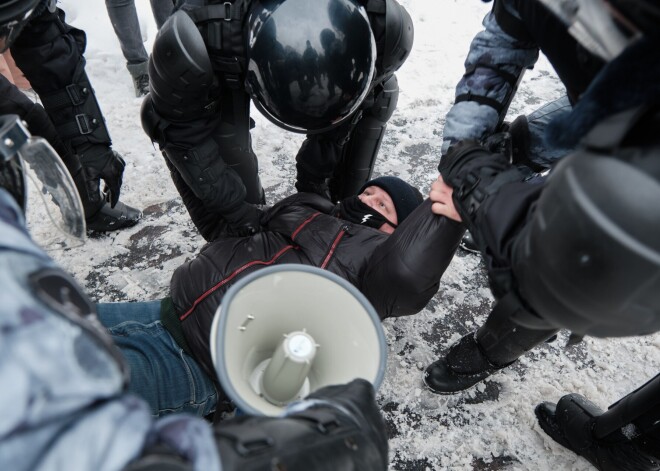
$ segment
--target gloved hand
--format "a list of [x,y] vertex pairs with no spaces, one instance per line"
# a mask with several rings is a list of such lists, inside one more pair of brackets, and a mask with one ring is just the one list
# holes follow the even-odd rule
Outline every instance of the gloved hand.
[[510,162],[515,165],[523,165],[529,168],[532,172],[541,173],[549,168],[540,163],[531,160],[531,136],[527,119],[525,115],[520,115],[512,123],[504,123],[498,131],[482,140],[482,145],[491,152],[501,154]]
[[512,137],[510,133],[506,131],[501,131],[490,135],[481,141],[484,148],[491,152],[502,155],[510,161],[511,161],[512,151]]
[[384,422],[375,399],[375,392],[372,384],[363,379],[356,379],[345,385],[334,385],[321,388],[308,395],[307,400],[322,400],[339,406],[350,412],[354,419],[358,421],[363,432],[370,434],[374,444],[378,447],[381,455],[387,458],[388,445]]
[[[441,160],[438,169],[442,176],[445,183],[453,188],[453,199],[457,210],[466,225],[471,231],[470,223],[474,223],[480,206],[488,197],[496,192],[504,184],[515,181],[522,181],[523,177],[518,170],[514,168],[504,156],[490,152],[476,141],[472,140],[463,140],[450,147],[447,153]],[[473,236],[478,243],[478,235],[473,232]]]
[[467,139],[458,142],[450,147],[447,152],[442,158],[438,168],[445,182],[457,190],[466,183],[472,182],[472,178],[466,181],[470,173],[477,177],[483,175],[493,175],[507,170],[510,166],[508,161],[504,156],[492,152],[475,140]]
[[[447,153],[442,159],[438,168],[445,183],[453,188],[452,199],[456,210],[472,236],[477,247],[482,254],[489,272],[489,279],[493,293],[498,299],[513,288],[513,277],[510,267],[510,236],[520,223],[521,218],[517,211],[517,207],[510,197],[518,198],[518,191],[506,194],[517,183],[523,186],[524,175],[501,154],[493,154],[474,140],[463,140],[450,147]],[[501,190],[505,195],[502,199],[498,199]],[[515,211],[501,210],[513,207]]]
[[583,396],[576,394],[570,394],[562,397],[556,405],[548,402],[541,403],[535,408],[535,413],[542,429],[554,440],[561,445],[584,457],[598,469],[602,471],[634,471],[659,470],[660,464],[640,449],[635,442],[627,437],[619,430],[601,439],[597,439],[592,433],[595,419],[604,412]]
[[235,236],[246,236],[255,234],[262,231],[260,220],[262,215],[262,211],[257,206],[244,202],[234,210],[227,212],[223,212],[222,215],[227,222],[228,226],[228,234]]
[[99,180],[102,178],[105,184],[103,191],[106,194],[112,208],[115,206],[119,200],[120,193],[123,177],[123,173],[125,166],[125,162],[120,154],[108,147],[104,152],[93,155],[85,155],[82,163],[88,182],[88,191],[91,196],[94,192],[98,192]]
[[289,408],[284,417],[266,417],[244,416],[220,423],[214,429],[223,469],[249,471],[267,469],[285,469],[289,471],[333,471],[347,469],[365,471],[386,471],[388,462],[386,434],[384,424],[375,401],[373,387],[365,380],[357,379],[346,385],[323,387],[301,402]]

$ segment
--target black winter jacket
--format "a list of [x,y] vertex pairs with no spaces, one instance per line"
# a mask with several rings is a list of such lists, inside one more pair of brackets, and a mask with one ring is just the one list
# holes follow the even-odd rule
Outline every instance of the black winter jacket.
[[225,293],[235,281],[255,270],[275,264],[296,263],[324,268],[342,277],[358,288],[371,302],[381,318],[414,314],[420,311],[437,292],[440,279],[452,258],[464,231],[461,225],[444,217],[433,215],[430,209],[430,201],[426,201],[416,210],[390,235],[368,227],[354,224],[332,216],[334,204],[316,194],[299,193],[285,199],[266,211],[263,221],[264,231],[252,236],[218,239],[204,246],[199,255],[176,270],[171,281],[171,296],[187,342],[193,354],[213,379],[215,374],[210,354],[209,336],[214,315]]

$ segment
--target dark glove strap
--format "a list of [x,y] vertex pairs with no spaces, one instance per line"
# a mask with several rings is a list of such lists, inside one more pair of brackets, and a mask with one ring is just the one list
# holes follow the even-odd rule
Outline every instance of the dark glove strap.
[[500,187],[508,183],[518,182],[522,180],[520,172],[516,168],[511,168],[503,172],[493,175],[481,175],[481,171],[471,171],[464,176],[462,184],[454,190],[453,197],[454,201],[457,205],[457,209],[465,222],[468,219],[474,219],[481,206],[487,198],[495,194]]
[[505,184],[523,181],[523,176],[520,171],[513,167],[505,157],[499,154],[491,153],[477,142],[466,140],[452,146],[440,162],[438,168],[445,182],[454,189],[453,198],[456,208],[481,250],[485,250],[485,245],[476,222],[481,206]]
[[342,425],[336,416],[337,412],[333,410],[315,409],[307,409],[307,410],[297,413],[296,417],[310,422],[317,429],[319,433],[326,434]]
[[235,452],[244,457],[258,454],[273,447],[275,443],[274,439],[271,437],[260,428],[254,427],[226,427],[222,425],[215,430],[216,437],[221,437],[230,440],[233,444]]
[[143,455],[135,461],[129,464],[123,471],[193,471],[192,465],[187,462],[170,448],[164,445],[155,445],[144,450]]
[[369,438],[367,433],[359,428],[352,420],[336,409],[328,408],[318,409],[314,408],[286,418],[255,417],[241,418],[222,423],[214,428],[220,455],[224,469],[247,471],[267,469],[284,469],[292,471],[355,469],[366,471],[386,469],[382,466],[386,462]]

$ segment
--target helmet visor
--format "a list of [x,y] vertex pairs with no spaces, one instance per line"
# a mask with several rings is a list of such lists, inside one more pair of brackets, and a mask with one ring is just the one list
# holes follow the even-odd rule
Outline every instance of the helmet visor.
[[[42,220],[47,217],[59,232],[68,237],[67,247],[83,243],[86,235],[86,229],[83,208],[77,189],[67,169],[57,154],[45,139],[32,137],[19,149],[18,154],[25,164],[26,174],[34,185],[30,192],[28,202],[34,198],[40,199],[43,205],[30,204],[29,221]],[[52,231],[48,230],[42,237],[37,237],[42,245],[51,245],[54,241]],[[61,242],[60,236],[57,241]]]
[[18,204],[23,213],[25,212],[27,192],[26,187],[26,182],[24,169],[21,160],[16,158],[11,158],[7,159],[3,156],[0,155],[0,187],[7,191],[14,199]]
[[279,127],[295,132],[306,133],[321,133],[338,126],[354,115],[370,91],[376,70],[376,44],[367,13],[356,0],[288,0],[278,3],[274,11],[265,11],[261,16],[255,13],[249,19],[247,88],[257,109]]

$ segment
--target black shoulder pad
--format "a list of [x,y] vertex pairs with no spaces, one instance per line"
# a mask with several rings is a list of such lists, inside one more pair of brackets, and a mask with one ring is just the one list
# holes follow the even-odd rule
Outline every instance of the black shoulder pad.
[[386,7],[385,16],[385,42],[382,65],[384,70],[383,73],[390,73],[395,71],[400,68],[407,58],[412,49],[414,34],[414,29],[412,20],[408,12],[395,0],[385,0]]
[[213,82],[213,68],[202,36],[192,19],[183,11],[177,11],[164,24],[157,35],[149,65],[149,71],[152,100],[157,111],[167,117],[174,119],[184,119],[187,114],[196,113],[205,106],[209,90]]

